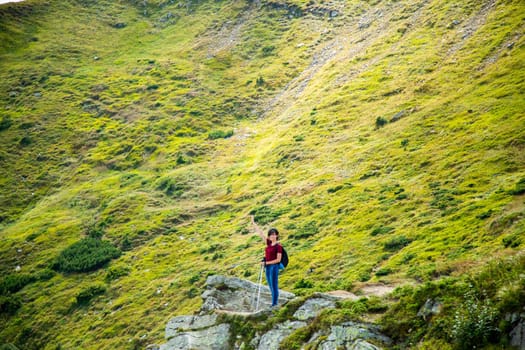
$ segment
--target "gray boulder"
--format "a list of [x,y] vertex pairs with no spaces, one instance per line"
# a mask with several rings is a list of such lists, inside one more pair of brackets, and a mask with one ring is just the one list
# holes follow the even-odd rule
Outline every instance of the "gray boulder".
[[407,112],[404,110],[401,111],[397,113],[391,118],[390,122],[395,122],[406,116]]
[[230,332],[230,328],[229,324],[221,324],[199,330],[186,331],[182,330],[176,333],[167,343],[160,346],[160,350],[229,350]]
[[165,330],[165,336],[167,340],[174,337],[181,331],[190,331],[208,328],[216,324],[217,319],[217,315],[213,315],[195,316],[179,316],[171,319],[167,324]]
[[[378,327],[370,324],[351,322],[346,322],[339,325],[331,326],[330,333],[326,339],[319,342],[317,349],[322,350],[336,350],[340,349],[353,350],[375,350],[382,349],[368,342],[370,340],[388,345],[392,343],[391,339],[381,334]],[[320,338],[321,334],[316,334],[310,342],[314,342],[315,340]]]
[[510,334],[511,340],[511,346],[512,346],[520,350],[525,350],[525,319],[521,319],[517,325],[515,326]]
[[317,316],[325,309],[331,309],[335,308],[335,301],[326,298],[319,297],[315,298],[309,299],[293,314],[294,318],[304,321],[315,318]]
[[440,314],[443,308],[443,304],[441,302],[432,300],[433,299],[428,299],[425,303],[420,309],[417,314],[417,316],[419,316],[426,320],[431,316]]
[[257,350],[278,350],[281,342],[295,330],[306,326],[308,324],[306,322],[296,321],[287,321],[284,323],[279,324],[271,330],[263,335],[260,339],[258,343]]
[[[222,318],[217,314],[232,314],[244,317],[248,320],[252,318],[256,319],[262,312],[270,314],[274,311],[268,309],[271,303],[271,294],[266,286],[262,286],[246,280],[230,277],[215,275],[208,278],[206,282],[206,289],[202,295],[203,303],[199,315],[179,316],[172,318],[166,326],[166,335],[167,343],[159,346],[154,344],[150,345],[150,349],[169,350],[240,350],[246,347],[245,341],[249,341],[250,347],[260,350],[278,350],[284,339],[292,334],[295,330],[308,326],[324,309],[335,308],[337,301],[348,299],[353,300],[358,297],[350,293],[317,293],[301,305],[294,314],[292,319],[274,325],[272,329],[263,333],[258,333],[251,339],[233,339],[235,332],[228,323],[220,323]],[[380,349],[376,344],[391,344],[391,340],[380,333],[378,327],[370,324],[351,322],[345,322],[319,332],[314,335],[306,345],[313,349],[322,350],[373,350]],[[296,297],[292,293],[280,291],[279,303],[283,304]],[[260,291],[259,311],[255,310],[256,299]]]
[[[271,294],[268,287],[257,284],[246,280],[218,275],[208,276],[206,283],[206,290],[202,295],[204,302],[201,308],[201,313],[208,313],[214,310],[222,310],[238,312],[254,312],[262,309],[266,309],[271,306]],[[295,294],[279,290],[279,304],[284,304],[295,297]],[[258,295],[259,299],[258,309],[256,311]]]

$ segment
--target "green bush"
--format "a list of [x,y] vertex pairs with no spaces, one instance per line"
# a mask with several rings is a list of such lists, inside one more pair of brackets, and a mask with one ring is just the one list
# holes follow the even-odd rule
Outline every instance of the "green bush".
[[522,242],[521,239],[520,235],[516,234],[512,234],[512,235],[507,236],[502,239],[502,244],[503,242],[504,247],[509,248],[515,248],[520,246]]
[[380,235],[387,234],[393,231],[394,229],[394,228],[386,226],[378,226],[380,227],[376,227],[372,230],[371,235],[374,236]]
[[520,195],[525,193],[525,178],[523,178],[519,180],[514,189],[509,191],[510,194],[515,195]]
[[389,275],[393,271],[389,268],[382,268],[380,269],[375,273],[377,277]]
[[375,124],[376,125],[376,129],[378,129],[386,125],[388,122],[385,118],[381,117],[377,117]]
[[273,55],[276,48],[274,45],[268,45],[270,46],[266,46],[261,49],[263,57],[267,57],[268,56]]
[[121,252],[108,241],[87,237],[73,244],[60,253],[52,265],[52,268],[57,271],[66,272],[86,272],[93,271],[101,267],[112,259],[119,257]]
[[177,182],[175,179],[167,178],[163,178],[157,187],[157,189],[163,191],[166,195],[177,198],[181,196],[187,190],[187,186],[185,184]]
[[264,78],[261,76],[259,76],[256,80],[256,86],[259,87],[263,86],[265,82]]
[[5,314],[12,315],[22,306],[22,302],[20,296],[16,295],[11,295],[3,296],[5,295],[0,295],[0,314]]
[[307,280],[302,279],[295,283],[294,287],[295,289],[312,288],[314,287],[314,285],[311,281],[307,281]]
[[411,243],[411,239],[404,237],[406,236],[397,236],[399,237],[395,237],[384,243],[384,249],[388,251],[396,251],[401,249]]
[[285,209],[273,209],[267,206],[261,206],[254,209],[249,213],[254,216],[255,221],[262,225],[265,225],[274,221],[278,218],[283,214],[285,213]]
[[345,187],[344,185],[337,185],[337,186],[330,188],[326,191],[329,193],[333,193],[337,192]]
[[8,117],[5,117],[4,115],[0,121],[0,131],[8,129],[12,124],[12,120]]
[[20,290],[26,285],[36,281],[36,277],[32,275],[28,274],[11,274],[6,276],[0,280],[0,295],[6,295],[10,293],[15,293]]
[[226,131],[218,130],[214,130],[216,131],[211,131],[208,135],[208,139],[211,140],[213,140],[223,138],[228,138],[232,136],[233,136],[234,132],[233,130]]
[[78,293],[76,297],[77,305],[87,305],[93,298],[106,292],[106,287],[102,285],[98,284],[99,285],[92,285]]
[[459,349],[469,349],[480,348],[487,343],[489,339],[496,329],[494,324],[497,314],[496,310],[492,305],[489,299],[481,300],[476,297],[471,287],[466,293],[464,302],[457,308],[454,317],[451,333],[454,342]]
[[19,142],[19,145],[23,146],[27,146],[31,144],[32,142],[31,138],[29,136],[25,136],[21,138]]
[[0,345],[0,350],[18,350],[20,349],[13,344],[11,343],[5,343],[7,344]]
[[117,279],[121,277],[129,275],[130,271],[130,268],[126,266],[112,266],[107,271],[105,279],[109,282]]
[[292,235],[290,235],[290,239],[304,239],[312,236],[318,233],[319,231],[316,221],[310,221],[304,225],[300,228],[298,229],[298,233],[296,233]]

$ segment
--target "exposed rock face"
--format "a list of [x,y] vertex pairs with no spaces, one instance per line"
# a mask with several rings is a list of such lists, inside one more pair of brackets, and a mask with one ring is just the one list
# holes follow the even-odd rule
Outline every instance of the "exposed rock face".
[[[240,350],[246,348],[247,344],[238,339],[234,339],[235,331],[220,314],[231,314],[246,318],[259,315],[272,313],[269,308],[271,304],[271,295],[268,288],[245,280],[216,275],[208,278],[206,282],[206,290],[202,295],[204,302],[198,315],[184,316],[178,316],[171,319],[166,326],[166,335],[167,343],[162,345],[149,345],[149,349],[170,350]],[[307,300],[299,307],[290,320],[276,324],[269,330],[262,333],[256,333],[254,337],[248,340],[250,347],[259,350],[278,350],[283,340],[296,330],[308,326],[324,309],[336,307],[336,301],[350,298],[345,296],[316,293],[313,297]],[[374,350],[381,349],[367,341],[371,340],[377,343],[391,344],[390,339],[380,333],[378,328],[372,325],[352,322],[345,322],[315,334],[306,345],[311,349],[326,350]],[[294,294],[280,290],[279,303],[283,304],[295,298]],[[256,299],[260,292],[259,310],[255,310]]]
[[312,319],[318,315],[323,309],[332,308],[336,307],[334,301],[319,297],[316,298],[309,299],[295,312],[294,317],[299,320],[305,321],[306,320]]
[[[209,312],[220,311],[233,312],[239,314],[248,314],[256,312],[257,297],[259,300],[259,310],[267,309],[271,304],[271,294],[268,288],[245,280],[217,275],[208,277],[206,284],[206,289],[202,296],[204,302],[198,315],[173,317],[167,324],[165,336],[168,342],[160,346],[160,350],[225,350],[230,349],[230,326],[226,324],[218,324],[218,315]],[[277,340],[276,347],[262,347],[266,350],[278,349],[279,342],[296,328],[307,325],[302,323],[289,326],[280,326],[279,330],[260,340],[272,344]],[[279,303],[283,304],[294,298],[294,294],[280,290]]]
[[257,350],[279,350],[279,346],[281,342],[295,330],[306,326],[308,324],[306,322],[296,321],[286,321],[285,323],[281,323],[276,326],[271,330],[263,335],[258,342]]
[[426,320],[432,315],[439,315],[441,312],[443,308],[443,304],[441,302],[428,299],[425,303],[420,309],[417,314],[417,316],[423,317],[424,320]]
[[[378,327],[372,325],[352,322],[346,322],[332,327],[331,326],[330,333],[326,339],[319,342],[316,349],[321,350],[337,350],[341,348],[351,350],[376,350],[380,348],[366,341],[369,340],[374,340],[388,345],[391,344],[391,340],[387,337],[381,334]],[[308,343],[315,343],[315,338],[319,338],[322,334],[316,334],[313,339]]]
[[[217,275],[208,277],[206,284],[206,291],[201,295],[205,302],[201,308],[201,313],[206,313],[215,310],[222,310],[240,312],[253,312],[263,309],[267,309],[271,304],[271,294],[269,288],[249,281]],[[295,297],[294,294],[280,290],[279,293],[279,304],[284,304]],[[256,310],[257,302],[259,297],[259,308]]]
[[525,319],[522,318],[510,334],[511,338],[511,346],[515,347],[520,350],[525,350]]
[[198,350],[198,349],[221,350],[229,349],[230,332],[229,331],[230,326],[227,324],[220,324],[211,327],[198,330],[190,330],[180,329],[167,343],[160,346],[160,350],[187,350],[191,349]]
[[179,316],[174,318],[169,321],[166,327],[166,338],[170,339],[178,335],[181,330],[188,331],[192,331],[201,329],[208,328],[215,325],[217,320],[217,315],[206,315],[202,316]]

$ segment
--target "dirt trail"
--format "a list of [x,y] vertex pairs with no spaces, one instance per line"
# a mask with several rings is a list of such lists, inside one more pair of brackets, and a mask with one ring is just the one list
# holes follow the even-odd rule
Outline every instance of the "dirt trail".
[[[287,84],[280,93],[268,102],[264,109],[263,117],[268,114],[283,115],[300,100],[312,79],[326,67],[339,62],[347,62],[366,53],[367,49],[383,37],[389,33],[388,27],[392,25],[391,21],[393,14],[399,10],[400,4],[392,8],[386,7],[373,7],[363,14],[357,22],[352,21],[337,29],[320,26],[319,30],[327,37],[335,33],[335,38],[320,43],[317,47],[310,64],[302,73]],[[348,72],[340,74],[333,82],[334,86],[339,86],[365,71],[384,57],[372,57]],[[419,16],[419,10],[414,17]]]
[[397,286],[378,284],[374,284],[376,285],[368,285],[363,287],[360,291],[363,295],[368,296],[374,296],[383,297],[391,293]]
[[459,50],[465,45],[467,39],[473,35],[480,27],[484,25],[490,12],[494,8],[496,4],[496,0],[490,0],[485,2],[478,13],[472,17],[460,28],[458,32],[461,36],[461,40],[451,47],[448,52],[448,56],[455,54]]
[[377,284],[371,284],[369,285],[365,285],[361,287],[357,290],[356,294],[347,291],[341,290],[336,290],[323,293],[340,298],[345,299],[357,300],[363,297],[368,297],[373,296],[382,297],[386,296],[392,292],[397,286],[393,285]]

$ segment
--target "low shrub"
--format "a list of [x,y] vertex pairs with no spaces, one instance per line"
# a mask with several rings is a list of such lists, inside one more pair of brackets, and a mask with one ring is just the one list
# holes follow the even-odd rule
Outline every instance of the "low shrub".
[[11,315],[15,314],[18,309],[22,306],[22,302],[20,296],[16,295],[11,295],[3,296],[5,295],[0,295],[0,314],[4,314]]
[[375,122],[376,129],[378,129],[386,125],[388,122],[385,118],[381,117],[377,117],[376,121]]
[[[505,321],[506,315],[521,309],[525,306],[525,283],[521,277],[525,272],[525,255],[517,254],[509,258],[495,259],[484,264],[482,269],[474,274],[443,278],[417,286],[407,286],[396,289],[391,296],[397,301],[390,306],[380,322],[383,327],[383,331],[397,343],[419,343],[423,341],[437,344],[442,343],[452,344],[455,349],[467,349],[482,348],[490,343],[507,347],[508,335],[515,325]],[[429,316],[431,320],[427,319],[420,313],[427,301],[439,301],[441,312]]]
[[93,271],[101,267],[112,259],[119,257],[121,252],[108,241],[87,237],[73,244],[60,253],[60,254],[52,264],[52,270],[63,272],[86,272]]
[[371,235],[374,236],[380,235],[387,234],[393,231],[394,229],[394,228],[386,226],[378,226],[380,227],[376,227],[372,230]]
[[312,288],[314,287],[314,285],[311,281],[307,281],[307,280],[302,279],[295,283],[294,287],[295,289]]
[[509,191],[510,194],[515,195],[520,195],[525,193],[525,178],[521,178],[515,186],[515,188]]
[[5,117],[4,115],[0,121],[0,131],[2,131],[7,129],[12,125],[12,121],[9,117]]
[[397,236],[384,243],[384,249],[388,251],[396,251],[401,249],[411,243],[411,239],[408,238],[404,236]]
[[343,186],[345,185],[337,185],[337,186],[329,188],[327,191],[329,193],[333,193],[337,192],[345,187]]
[[20,290],[28,284],[32,283],[32,282],[36,281],[36,277],[32,275],[28,274],[10,274],[0,279],[0,295],[6,295],[10,293],[15,293]]
[[97,296],[105,293],[106,291],[106,287],[102,285],[99,284],[90,286],[78,293],[76,297],[77,305],[87,305],[91,300]]
[[507,236],[502,239],[502,244],[503,242],[504,247],[509,248],[516,248],[520,246],[522,242],[520,235],[516,234],[512,234],[512,235]]
[[480,300],[474,293],[472,288],[468,288],[464,302],[457,308],[455,313],[451,331],[451,335],[458,349],[469,349],[480,348],[486,344],[496,330],[495,323],[497,312],[495,308],[491,305],[490,299]]
[[254,209],[249,213],[254,216],[255,221],[262,225],[265,225],[274,221],[277,219],[287,211],[283,209],[272,209],[271,207],[267,206],[261,206]]
[[121,277],[129,275],[130,271],[130,268],[126,266],[113,266],[108,269],[108,270],[105,278],[107,282],[112,281],[117,279]]
[[159,183],[157,187],[157,189],[162,191],[168,196],[177,198],[181,196],[188,189],[186,185],[183,183],[177,182],[177,180],[169,178],[163,178]]
[[312,236],[318,233],[319,229],[316,221],[309,221],[304,225],[297,230],[297,233],[290,235],[290,239],[304,239]]
[[392,271],[390,268],[382,268],[378,270],[377,270],[375,274],[376,276],[381,277],[379,276],[384,276],[388,275],[393,272]]
[[234,132],[233,130],[226,131],[220,130],[213,130],[215,131],[211,131],[208,135],[208,139],[211,140],[213,140],[223,138],[228,138],[232,136],[233,136]]

